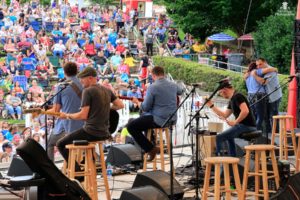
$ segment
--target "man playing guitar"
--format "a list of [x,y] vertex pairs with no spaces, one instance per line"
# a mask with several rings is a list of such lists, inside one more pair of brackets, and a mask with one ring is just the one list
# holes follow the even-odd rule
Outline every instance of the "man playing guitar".
[[[84,120],[85,122],[83,127],[59,140],[57,143],[58,148],[60,152],[66,161],[68,160],[68,150],[64,147],[68,144],[70,144],[75,140],[79,140],[96,141],[105,140],[110,137],[109,130],[109,117],[110,109],[116,110],[121,109],[125,106],[122,101],[114,95],[112,91],[98,84],[97,83],[97,73],[95,69],[91,67],[86,67],[82,72],[78,74],[78,79],[79,77],[81,83],[84,88],[82,95],[81,110],[76,113],[61,113],[60,118],[66,119],[77,120]],[[76,164],[76,168],[77,172],[80,169],[78,164]],[[112,102],[112,106],[110,105]]]
[[[176,110],[177,106],[177,95],[181,95],[184,90],[174,83],[167,80],[165,77],[164,68],[157,66],[152,69],[152,75],[154,83],[148,87],[145,98],[143,103],[139,102],[138,98],[133,98],[132,101],[133,103],[137,104],[144,113],[138,118],[129,123],[127,127],[128,131],[143,150],[149,154],[149,160],[153,160],[158,152],[159,152],[159,148],[154,146],[147,138],[143,133],[152,128],[160,128],[172,113]],[[171,124],[176,123],[177,116],[175,115],[171,120]]]

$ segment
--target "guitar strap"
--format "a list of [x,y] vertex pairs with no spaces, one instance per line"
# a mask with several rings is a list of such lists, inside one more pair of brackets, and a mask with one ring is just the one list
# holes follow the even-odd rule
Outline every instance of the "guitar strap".
[[76,85],[73,81],[70,85],[75,92],[81,100],[82,97],[82,92],[77,85]]

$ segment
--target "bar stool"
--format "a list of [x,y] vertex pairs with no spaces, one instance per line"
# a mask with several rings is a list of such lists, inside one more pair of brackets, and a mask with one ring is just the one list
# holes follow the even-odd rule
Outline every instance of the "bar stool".
[[[269,198],[268,187],[268,179],[273,178],[275,178],[275,182],[277,190],[279,187],[279,179],[278,168],[276,159],[275,154],[275,146],[273,145],[247,145],[249,146],[245,146],[246,154],[245,160],[245,164],[243,180],[243,195],[242,199],[244,199],[246,195],[248,181],[248,177],[251,176],[255,176],[255,192],[254,194],[256,197],[257,200],[259,196],[263,196],[264,200],[268,200]],[[249,171],[250,167],[250,157],[251,151],[254,151],[255,155],[255,170],[256,171],[252,172]],[[271,160],[272,164],[272,171],[268,171],[267,168],[267,159],[266,152],[269,151],[270,153]],[[263,187],[263,194],[260,194],[260,182],[259,177],[261,176],[262,177]]]
[[[161,165],[161,170],[164,171],[165,171],[165,165],[170,163],[168,162],[169,163],[164,162],[166,161],[164,157],[164,146],[163,137],[163,133],[165,133],[166,142],[167,146],[167,152],[169,157],[168,160],[170,157],[170,137],[169,128],[155,128],[153,129],[149,129],[148,132],[147,136],[148,140],[151,140],[151,136],[152,130],[154,131],[155,143],[156,145],[159,141],[160,153],[159,161],[157,157],[155,157],[153,161],[151,161],[153,164],[153,170],[157,170],[157,163],[160,163]],[[149,161],[147,160],[148,156],[148,152],[144,154],[144,160],[143,169],[144,173],[147,169],[147,165]],[[158,138],[159,135],[159,140]]]
[[[96,169],[100,169],[101,168],[102,175],[103,181],[105,188],[106,196],[107,200],[109,200],[111,199],[110,190],[108,182],[106,166],[106,163],[104,157],[103,145],[103,141],[99,141],[95,142],[90,142],[95,145],[97,144],[99,149],[99,157],[100,165],[98,168],[96,165]],[[97,156],[96,151],[94,151],[94,155],[95,161],[96,163],[96,158]]]
[[[68,144],[70,145],[66,145],[66,147],[69,151],[68,165],[67,170],[67,175],[70,179],[74,179],[76,177],[81,176],[85,177],[84,178],[83,186],[93,200],[98,200],[98,198],[97,187],[95,161],[94,163],[93,157],[95,149],[95,145],[93,144],[84,145],[80,145]],[[75,164],[84,154],[85,158],[84,160],[83,158],[84,164],[84,171],[80,172],[76,172],[75,169]]]
[[[273,122],[272,133],[271,144],[274,145],[275,138],[276,136],[279,137],[279,159],[283,159],[288,160],[288,151],[294,151],[294,155],[296,155],[296,140],[294,131],[293,116],[289,115],[276,115],[278,116],[273,116]],[[292,138],[292,146],[288,146],[288,141],[287,143],[288,138]],[[290,132],[287,132],[287,120],[290,126]],[[276,132],[277,123],[279,123],[279,133]]]
[[[236,191],[238,195],[238,199],[241,199],[242,195],[241,185],[239,176],[238,169],[239,158],[231,157],[209,157],[204,159],[205,164],[206,162],[206,167],[205,176],[202,194],[202,198],[205,200],[208,198],[209,188],[209,183],[211,175],[211,169],[214,164],[215,169],[214,182],[214,198],[215,200],[219,200],[220,198],[220,194],[224,192],[226,193],[226,200],[230,200],[231,198],[231,194],[233,191],[230,187],[230,182],[229,165],[232,165],[233,170],[233,174],[235,183]],[[220,177],[221,165],[223,166],[224,174],[224,181],[225,185],[223,186],[219,185],[221,184]]]
[[295,168],[296,172],[299,172],[300,170],[300,133],[297,133],[296,136],[298,139],[298,144],[296,158],[296,167]]

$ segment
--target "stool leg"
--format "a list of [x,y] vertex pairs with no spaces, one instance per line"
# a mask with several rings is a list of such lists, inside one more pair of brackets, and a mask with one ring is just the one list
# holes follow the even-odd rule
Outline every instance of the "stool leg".
[[248,179],[249,168],[251,167],[249,167],[250,163],[250,151],[248,150],[246,150],[245,163],[243,178],[242,191],[242,200],[246,198],[247,187]]
[[[148,161],[147,163],[148,153],[145,153],[144,156],[143,168],[143,172],[147,171],[147,167]],[[151,130],[150,128],[147,132],[147,138],[150,142],[151,138]]]
[[256,173],[255,178],[255,195],[256,193],[255,199],[258,200],[259,198],[258,193],[259,195],[260,183],[260,176],[258,174],[260,170],[260,163],[259,165],[260,157],[260,153],[259,151],[255,151],[255,175]]
[[160,129],[159,132],[160,142],[159,140],[160,146],[160,154],[161,170],[164,171],[165,171],[165,167],[164,156],[164,149],[163,136],[162,129]]
[[[157,129],[154,129],[154,138],[155,136],[154,141],[154,145],[155,147],[157,143],[158,131]],[[152,160],[153,164],[153,170],[157,170],[157,157],[156,155],[153,161]],[[149,141],[151,137],[149,135]]]
[[107,176],[106,165],[104,157],[103,147],[102,144],[99,144],[99,148],[100,150],[99,155],[100,153],[100,159],[102,170],[103,181],[105,186],[106,198],[108,200],[112,199],[111,198],[109,186]]
[[299,172],[300,171],[299,166],[300,151],[300,135],[298,138],[298,143],[296,157],[296,172]]
[[263,186],[264,200],[268,200],[269,199],[268,188],[268,183],[267,172],[266,151],[261,151],[261,160],[262,170]]
[[282,120],[283,122],[282,121],[283,125],[283,140],[284,138],[283,142],[284,141],[283,145],[284,151],[284,157],[286,161],[288,158],[288,149],[287,136],[287,132],[286,121],[288,120],[284,119]]
[[[168,155],[169,157],[169,161],[170,159],[171,155],[170,157],[171,151],[171,147],[170,146],[172,145],[170,145],[172,141],[170,141],[170,135],[169,128],[166,128],[165,131],[166,138],[167,148]],[[172,166],[173,170],[173,175],[175,178],[175,172],[174,165]]]
[[209,163],[206,164],[205,176],[204,181],[202,194],[202,198],[203,200],[207,200],[207,195],[208,197],[207,193],[209,188],[210,175],[211,169],[211,164]]
[[215,198],[213,199],[218,200],[220,200],[220,164],[215,164],[215,181],[214,185],[215,183],[214,190],[215,190],[214,193]]
[[270,153],[272,164],[272,165],[274,176],[275,181],[276,185],[276,189],[279,189],[279,176],[278,167],[275,155],[275,150],[271,151]]
[[274,145],[274,144],[276,133],[277,120],[274,118],[273,119],[272,133],[271,138],[271,144]]
[[96,173],[95,163],[93,159],[93,155],[95,151],[91,150],[93,149],[88,149],[86,152],[86,159],[85,157],[87,164],[88,162],[88,168],[90,176],[88,176],[89,178],[89,182],[90,190],[92,194],[93,200],[98,200],[97,182],[97,178]]
[[[74,179],[75,175],[75,162],[68,162],[68,175],[70,179]],[[71,161],[75,160],[75,151],[73,150],[69,150],[69,159],[67,159]]]
[[243,198],[243,194],[241,193],[243,193],[241,189],[241,183],[238,170],[238,165],[236,164],[232,164],[233,172],[235,183],[236,190],[238,194],[238,199],[242,199]]
[[227,163],[224,163],[223,165],[224,169],[224,173],[225,187],[226,196],[226,200],[230,200],[231,198],[230,182],[229,166]]
[[279,143],[279,151],[280,155],[279,158],[282,159],[283,159],[283,143],[282,145],[283,141],[283,123],[281,119],[279,122],[280,125],[279,126],[280,131],[279,132],[279,138],[280,136]]
[[293,118],[290,118],[289,120],[290,130],[291,128],[290,132],[291,130],[292,141],[294,152],[295,157],[297,153],[297,147],[295,133],[294,131]]

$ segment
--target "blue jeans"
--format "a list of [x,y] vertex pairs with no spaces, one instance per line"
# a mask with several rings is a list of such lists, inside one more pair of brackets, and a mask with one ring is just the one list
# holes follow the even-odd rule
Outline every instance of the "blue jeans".
[[[273,120],[273,116],[278,115],[279,115],[279,107],[281,100],[281,98],[279,98],[279,99],[271,103],[268,103],[267,106],[267,114],[266,125],[266,129],[267,133],[271,133],[272,131]],[[278,122],[277,125],[276,129],[278,130]]]
[[63,51],[58,51],[54,50],[53,53],[53,55],[56,57],[58,54],[61,59],[63,56]]
[[14,107],[10,105],[6,104],[6,109],[7,109],[9,114],[12,115],[16,114],[15,113],[15,111],[17,115],[21,115],[21,107],[19,106]]
[[228,141],[229,151],[230,156],[236,157],[236,151],[234,139],[238,137],[239,137],[240,134],[243,133],[254,131],[256,130],[256,127],[248,126],[247,126],[243,124],[238,124],[224,131],[216,136],[216,155],[220,155],[221,150],[222,148],[222,144],[224,141]]
[[256,128],[259,130],[263,130],[263,123],[265,119],[267,109],[267,100],[266,98],[261,100],[262,97],[266,95],[265,93],[258,93],[256,94],[248,94],[248,98],[250,103],[250,105],[254,104],[251,108],[253,112],[256,119]]

